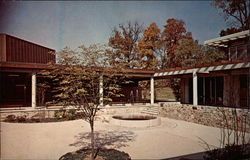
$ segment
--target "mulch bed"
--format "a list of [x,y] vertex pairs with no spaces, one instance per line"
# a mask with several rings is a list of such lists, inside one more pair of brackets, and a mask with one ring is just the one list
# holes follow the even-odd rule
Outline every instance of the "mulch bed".
[[[124,151],[119,151],[114,149],[110,149],[102,148],[103,149],[98,149],[96,157],[97,160],[131,160],[131,158],[128,153],[122,152]],[[67,153],[59,158],[59,160],[86,160],[90,159],[91,149],[87,148],[83,148],[83,149],[78,150],[74,152],[71,152]]]

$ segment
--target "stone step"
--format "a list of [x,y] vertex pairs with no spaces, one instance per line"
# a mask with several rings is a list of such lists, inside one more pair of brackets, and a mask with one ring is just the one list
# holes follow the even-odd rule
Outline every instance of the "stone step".
[[159,107],[157,106],[153,106],[155,107],[149,107],[145,109],[142,111],[140,112],[144,114],[154,115],[158,115],[159,113]]
[[140,112],[143,114],[154,115],[158,115],[158,111],[157,113],[149,112],[142,112],[144,111]]
[[157,107],[153,108],[148,108],[144,110],[159,110],[159,108]]
[[153,109],[155,110],[142,110],[145,111],[154,112],[158,112],[160,110],[156,109]]

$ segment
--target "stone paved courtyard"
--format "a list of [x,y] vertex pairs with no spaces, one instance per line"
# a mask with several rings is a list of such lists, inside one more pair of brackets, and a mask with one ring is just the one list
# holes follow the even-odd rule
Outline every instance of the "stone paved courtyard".
[[[148,128],[130,128],[115,126],[103,121],[99,120],[96,121],[95,128],[98,138],[97,143],[98,146],[115,148],[122,151],[128,152],[133,159],[161,159],[201,152],[205,150],[204,141],[213,146],[219,146],[220,129],[183,121],[165,118],[161,118],[161,125],[159,126]],[[88,134],[90,130],[88,123],[82,120],[71,121],[52,123],[45,123],[27,124],[9,123],[1,122],[1,159],[57,159],[65,153],[76,150],[81,147],[89,145],[89,136]]]

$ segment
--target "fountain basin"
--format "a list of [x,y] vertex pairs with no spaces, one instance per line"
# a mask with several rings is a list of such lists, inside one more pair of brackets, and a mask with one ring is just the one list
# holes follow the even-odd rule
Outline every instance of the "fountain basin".
[[128,127],[139,128],[143,128],[157,126],[161,124],[161,119],[159,117],[153,116],[142,114],[131,114],[127,115],[119,115],[111,116],[110,119],[110,124],[112,124],[118,126]]

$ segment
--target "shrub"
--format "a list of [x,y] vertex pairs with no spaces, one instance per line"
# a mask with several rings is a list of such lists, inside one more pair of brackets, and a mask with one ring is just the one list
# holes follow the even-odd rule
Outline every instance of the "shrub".
[[59,119],[74,120],[80,118],[80,114],[76,112],[78,111],[74,110],[76,109],[64,110],[60,109],[62,110],[55,111],[54,116],[55,118]]
[[9,115],[3,120],[7,122],[12,122],[16,121],[16,116],[14,115]]
[[226,145],[226,147],[222,149],[216,149],[206,152],[206,153],[203,158],[205,159],[203,160],[217,160],[215,159],[222,160],[241,160],[245,159],[250,158],[250,153],[246,147],[240,145],[236,145],[232,144],[233,145]]
[[33,117],[29,120],[32,122],[40,122],[43,121],[38,118],[34,117]]
[[66,119],[68,120],[72,120],[76,119],[76,110],[74,109],[70,109],[72,110],[67,110],[65,116]]
[[16,118],[17,122],[24,122],[28,119],[26,117],[28,116],[25,115],[21,115],[23,116],[17,116]]
[[64,118],[64,117],[66,110],[63,110],[61,109],[54,112],[54,117],[58,119]]

